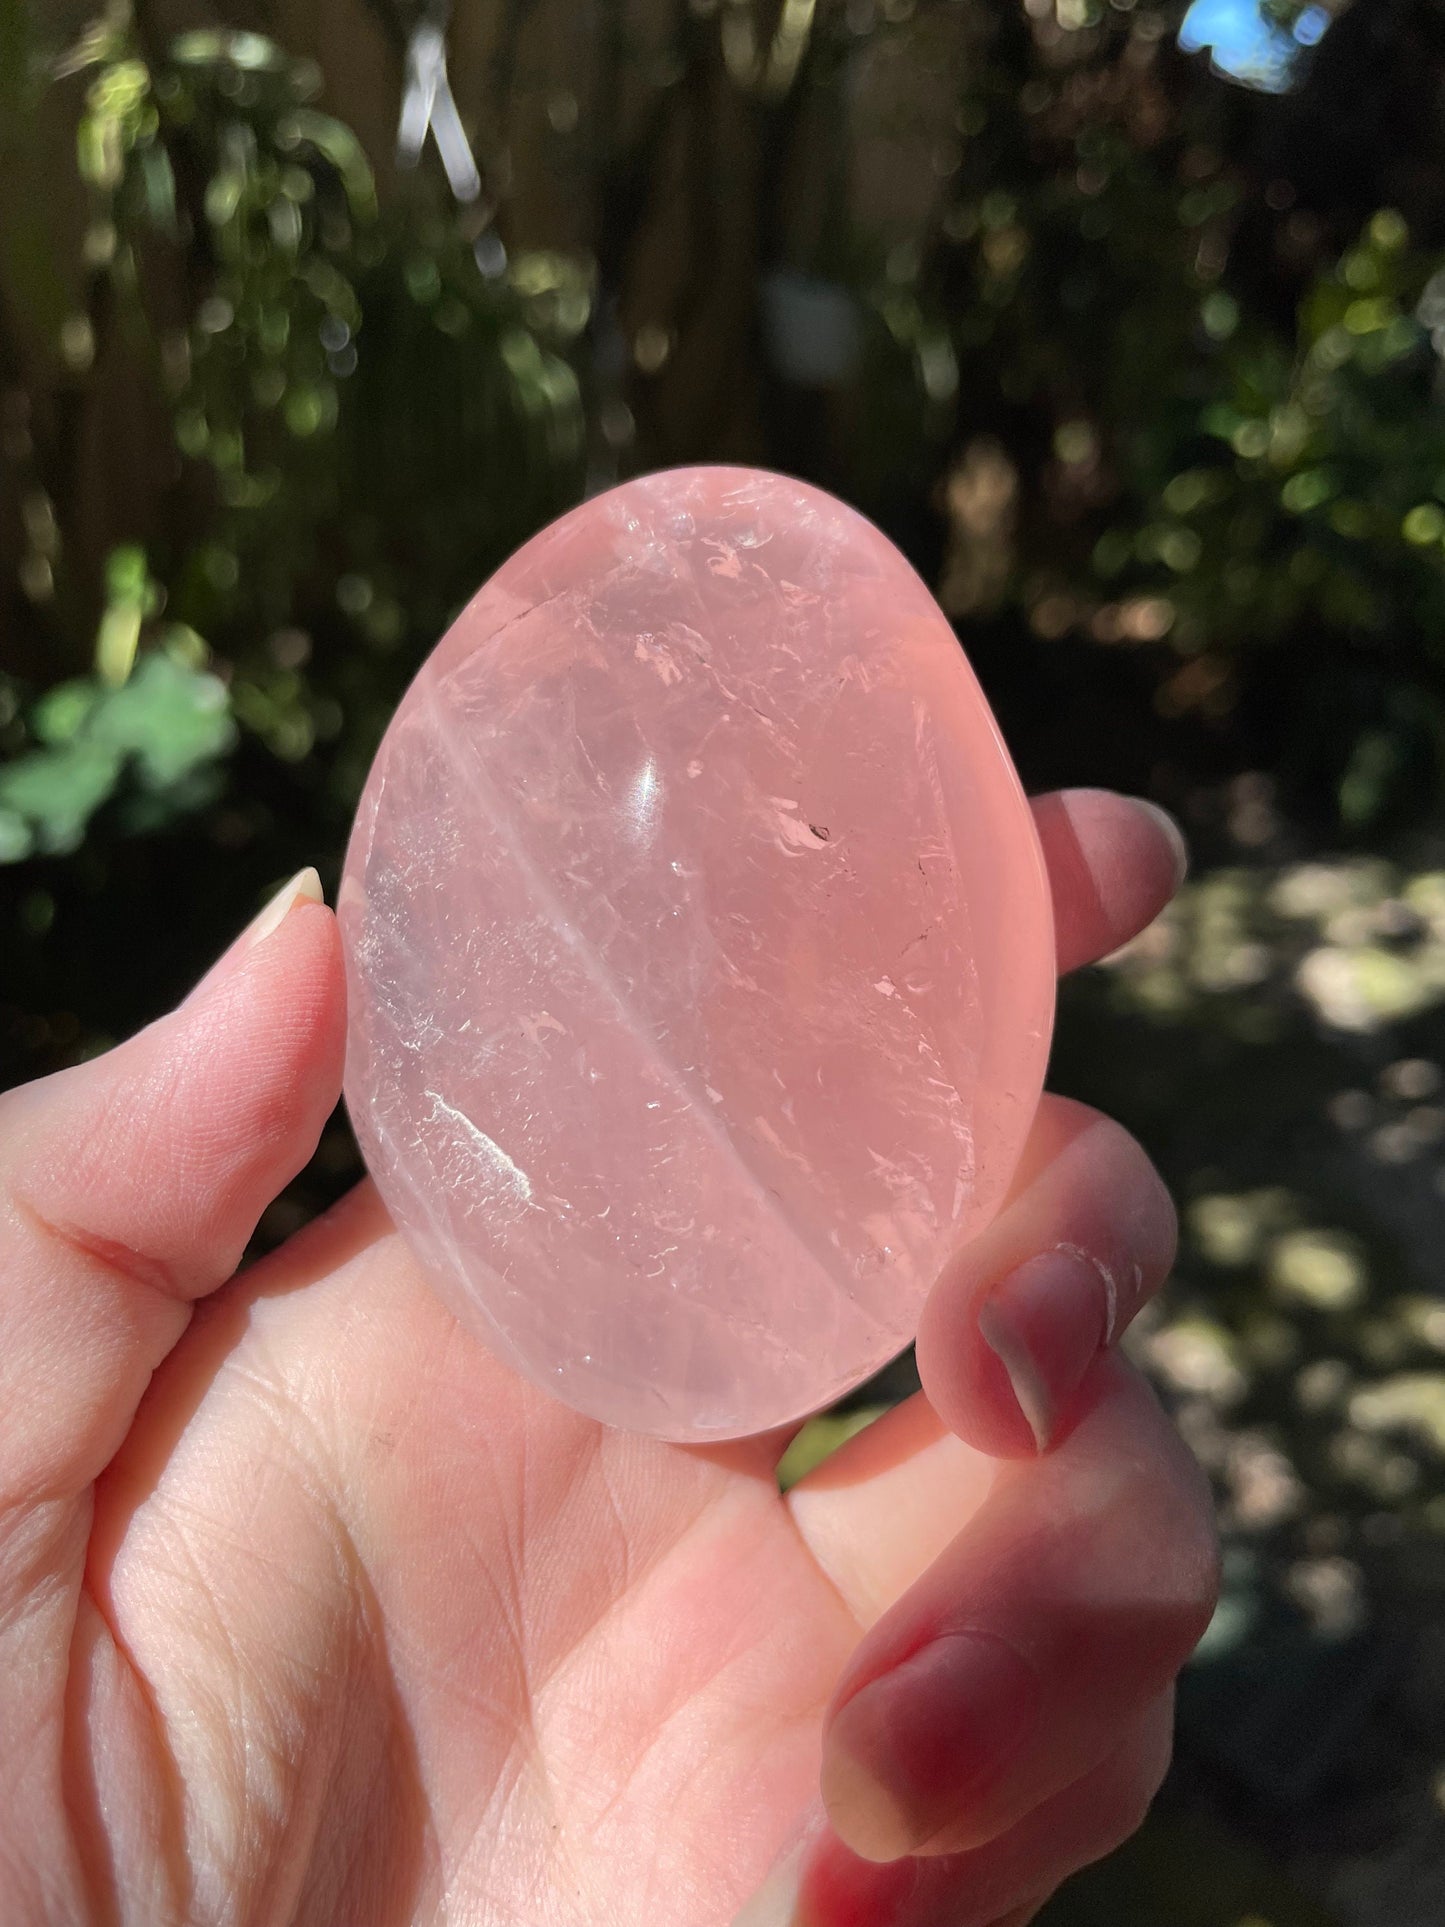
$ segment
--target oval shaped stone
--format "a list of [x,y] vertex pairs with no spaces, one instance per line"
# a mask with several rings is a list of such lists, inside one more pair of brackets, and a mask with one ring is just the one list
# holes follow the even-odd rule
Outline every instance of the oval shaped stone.
[[1054,972],[1049,891],[1032,818],[988,708],[951,628],[920,580],[881,533],[840,502],[797,482],[745,469],[705,468],[650,475],[588,502],[527,543],[474,599],[416,677],[383,741],[359,807],[338,904],[351,992],[346,1095],[364,1155],[390,1211],[457,1315],[535,1382],[597,1419],[676,1440],[719,1440],[791,1422],[848,1392],[906,1345],[943,1258],[997,1209],[1039,1098],[1051,1026]]

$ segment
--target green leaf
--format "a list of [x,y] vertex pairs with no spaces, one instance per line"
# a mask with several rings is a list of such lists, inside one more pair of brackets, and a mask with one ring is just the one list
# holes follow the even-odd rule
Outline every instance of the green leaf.
[[117,753],[134,757],[140,779],[150,788],[164,788],[179,781],[203,763],[219,758],[231,748],[236,738],[226,688],[215,675],[186,668],[163,654],[145,655],[125,687],[107,696],[96,712],[88,731],[92,739]]
[[204,198],[206,217],[213,226],[224,227],[234,217],[246,188],[245,175],[238,168],[226,167],[213,176],[207,185]]
[[[65,853],[79,846],[91,815],[114,791],[122,760],[115,748],[86,739],[62,747],[37,749],[22,756],[0,772],[0,816],[28,821],[34,848],[45,854]],[[17,849],[19,856],[30,851]]]
[[829,1413],[816,1416],[806,1424],[794,1439],[779,1464],[777,1474],[780,1487],[786,1490],[816,1468],[850,1439],[884,1413],[885,1407],[875,1405],[859,1407],[840,1413]]
[[56,686],[41,698],[30,719],[30,730],[40,742],[53,747],[64,745],[76,737],[103,698],[103,691],[91,680],[78,678]]
[[147,208],[151,221],[158,230],[173,235],[177,232],[177,207],[175,178],[168,152],[157,142],[147,147],[142,158],[141,171]]
[[122,603],[144,609],[147,600],[148,576],[145,550],[137,544],[121,544],[111,550],[106,563],[106,587],[108,600],[113,603]]
[[34,838],[29,824],[24,816],[11,809],[0,807],[0,864],[15,862],[30,854],[34,846]]
[[197,30],[181,34],[172,44],[172,57],[178,64],[190,66],[228,65],[250,72],[284,73],[289,63],[287,56],[271,41],[255,33],[214,30]]
[[167,811],[199,806],[214,792],[213,766],[229,751],[237,737],[226,687],[217,677],[162,652],[143,657],[122,689],[108,689],[98,680],[75,680],[50,691],[34,709],[30,726],[39,743],[0,770],[0,863],[15,862],[35,853],[56,854],[77,849],[93,814],[121,788],[130,768],[144,795],[166,799]]
[[141,609],[133,604],[119,604],[106,610],[100,624],[96,647],[96,669],[103,680],[115,688],[123,684],[131,671],[140,637],[142,618]]
[[285,126],[288,137],[308,143],[335,168],[355,211],[360,214],[373,214],[376,209],[376,193],[372,170],[359,140],[352,130],[339,121],[312,109],[298,108],[287,117]]

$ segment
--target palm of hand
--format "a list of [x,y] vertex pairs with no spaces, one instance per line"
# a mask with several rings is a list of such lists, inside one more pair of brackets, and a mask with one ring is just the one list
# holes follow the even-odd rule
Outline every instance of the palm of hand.
[[543,1397],[506,1372],[444,1312],[369,1198],[359,1197],[233,1297],[216,1301],[178,1347],[98,1496],[90,1573],[90,1720],[110,1730],[94,1801],[103,1808],[123,1890],[165,1897],[148,1918],[367,1921],[454,1919],[567,1923],[658,1921],[714,1927],[762,1876],[779,1843],[779,1818],[799,1814],[816,1780],[820,1713],[860,1629],[779,1502],[766,1447],[710,1455],[609,1432]]
[[[978,1333],[978,1301],[1033,1251],[1093,1252],[1129,1284],[1124,1321],[1167,1270],[1173,1228],[1156,1179],[1123,1133],[1076,1106],[1046,1102],[1007,1210],[934,1290],[918,1351],[927,1387],[781,1499],[773,1438],[703,1452],[607,1432],[518,1381],[442,1309],[367,1187],[224,1291],[258,1213],[307,1157],[337,1092],[344,1003],[334,921],[303,903],[259,940],[249,932],[180,1010],[105,1058],[6,1097],[0,1151],[0,1909],[6,1927],[94,1922],[390,1927],[441,1920],[530,1927],[723,1927],[804,1827],[803,1868],[770,1885],[748,1927],[1018,1927],[1066,1874],[1133,1830],[1168,1759],[1168,1684],[1209,1613],[1214,1556],[1196,1476],[1145,1388],[1086,1328],[1049,1452],[1039,1457],[1007,1376]],[[1115,945],[1163,899],[1170,852],[1126,804],[1100,799],[1048,830],[1065,963]],[[955,1656],[1013,1643],[1038,1696],[980,1742],[979,1683],[949,1685]],[[818,1809],[819,1755],[837,1762],[839,1724],[882,1691],[884,1724],[846,1750],[869,1771],[825,1779],[831,1821],[873,1857],[851,1854]],[[1051,1325],[1035,1334],[1048,1372],[1066,1363]],[[909,1656],[947,1660],[921,1696]]]

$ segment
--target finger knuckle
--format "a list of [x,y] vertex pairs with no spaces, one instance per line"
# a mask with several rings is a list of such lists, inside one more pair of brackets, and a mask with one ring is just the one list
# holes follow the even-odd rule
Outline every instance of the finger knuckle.
[[1176,1478],[1151,1481],[1150,1502],[1146,1514],[1154,1548],[1153,1561],[1156,1596],[1176,1664],[1182,1664],[1206,1629],[1217,1601],[1220,1576],[1220,1552],[1211,1510],[1199,1474],[1181,1444],[1174,1446],[1178,1467]]
[[1115,1120],[1101,1115],[1089,1131],[1089,1155],[1095,1166],[1096,1193],[1107,1201],[1111,1226],[1126,1240],[1143,1272],[1156,1282],[1167,1273],[1177,1249],[1178,1223],[1176,1207],[1164,1181],[1138,1140]]
[[1211,1493],[1201,1470],[1145,1381],[1121,1366],[1119,1381],[1119,1472],[1123,1484],[1114,1493],[1110,1512],[1128,1543],[1121,1541],[1121,1556],[1132,1546],[1134,1587],[1142,1602],[1147,1598],[1150,1620],[1157,1629],[1157,1651],[1166,1670],[1177,1670],[1207,1627],[1219,1593],[1220,1557]]

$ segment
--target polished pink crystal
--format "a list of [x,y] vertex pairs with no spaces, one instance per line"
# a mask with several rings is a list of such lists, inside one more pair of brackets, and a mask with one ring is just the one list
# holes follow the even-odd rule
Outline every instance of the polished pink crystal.
[[383,741],[358,811],[339,903],[351,992],[346,1094],[365,1155],[388,1207],[458,1316],[532,1380],[600,1420],[681,1441],[720,1440],[793,1421],[853,1388],[906,1345],[941,1261],[998,1207],[1041,1091],[1052,1009],[1053,957],[1048,887],[1030,813],[985,701],[944,616],[897,550],[857,513],[802,483],[739,468],[653,474],[592,500],[529,542],[480,592],[421,670]]

